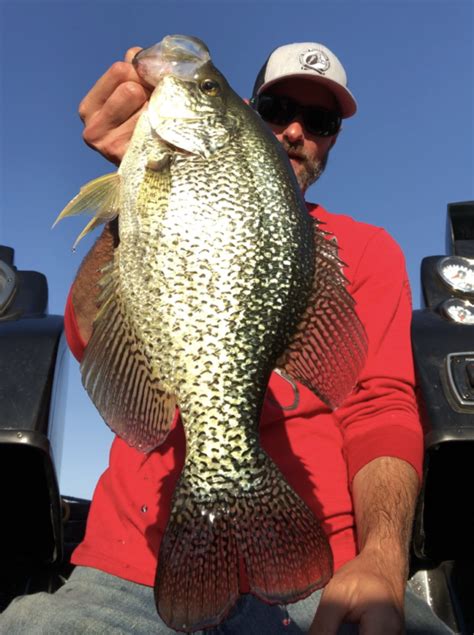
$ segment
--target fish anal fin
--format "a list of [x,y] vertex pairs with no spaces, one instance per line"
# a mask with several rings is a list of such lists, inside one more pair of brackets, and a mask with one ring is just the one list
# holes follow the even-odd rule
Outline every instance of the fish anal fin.
[[316,261],[313,285],[306,310],[296,332],[286,352],[277,362],[277,366],[295,380],[300,382],[317,394],[331,408],[337,407],[353,389],[366,359],[367,349],[367,339],[365,330],[356,313],[355,302],[346,287],[347,281],[342,271],[344,264],[339,258],[336,240],[320,229],[316,220],[314,230]]
[[92,214],[93,218],[81,233],[77,239],[74,246],[90,231],[101,224],[111,221],[118,215],[119,209],[120,185],[122,179],[116,171],[115,173],[107,174],[90,181],[81,188],[79,193],[70,201],[58,216],[53,225],[53,227],[61,220],[66,217],[86,213]]
[[82,380],[85,388],[94,404],[105,421],[113,431],[133,447],[144,452],[150,451],[164,441],[174,420],[176,404],[175,397],[164,390],[151,364],[143,352],[144,347],[132,324],[127,318],[117,290],[118,278],[115,274],[117,263],[105,270],[101,281],[102,291],[100,298],[101,305],[94,322],[92,336],[86,348],[81,366]]
[[216,626],[225,618],[239,596],[241,563],[245,571],[251,592],[268,603],[289,603],[305,597],[328,582],[332,574],[332,553],[325,535],[318,521],[311,511],[287,483],[282,475],[265,453],[261,452],[259,457],[262,479],[256,479],[257,485],[243,490],[237,485],[231,490],[219,491],[211,502],[197,499],[195,492],[181,476],[176,487],[172,512],[160,549],[155,587],[155,598],[159,615],[169,627],[181,631],[193,631]]

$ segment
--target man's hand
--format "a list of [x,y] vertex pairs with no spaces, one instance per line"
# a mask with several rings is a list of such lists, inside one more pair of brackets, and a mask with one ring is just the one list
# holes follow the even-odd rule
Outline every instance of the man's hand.
[[347,563],[337,571],[324,590],[315,618],[309,631],[309,635],[336,635],[340,626],[347,622],[359,624],[359,634],[364,635],[401,635],[404,631],[404,621],[403,612],[405,580],[396,564],[390,567],[383,556],[367,549],[363,551],[353,560]]
[[100,153],[107,159],[117,165],[121,162],[139,116],[147,103],[153,89],[140,78],[131,62],[141,47],[133,47],[127,51],[124,62],[115,62],[97,82],[82,101],[79,107],[79,115],[84,124],[83,138],[88,145]]

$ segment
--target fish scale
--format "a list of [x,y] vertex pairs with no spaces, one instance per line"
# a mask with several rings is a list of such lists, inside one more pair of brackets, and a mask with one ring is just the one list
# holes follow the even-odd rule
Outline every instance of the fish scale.
[[178,404],[186,435],[186,459],[172,498],[169,520],[159,551],[155,587],[157,609],[164,622],[176,630],[193,631],[217,625],[236,603],[244,574],[251,592],[267,602],[284,604],[300,599],[326,583],[332,573],[332,556],[326,537],[312,511],[292,489],[259,444],[259,420],[271,371],[278,365],[293,378],[314,390],[329,406],[337,405],[354,385],[365,358],[366,338],[345,285],[336,244],[329,240],[309,216],[285,152],[257,115],[241,101],[211,62],[207,48],[199,39],[185,36],[171,36],[139,54],[135,61],[137,72],[155,87],[147,110],[140,117],[118,173],[97,179],[84,187],[59,217],[90,210],[95,214],[85,231],[118,216],[120,242],[102,276],[99,308],[81,367],[84,386],[107,424],[135,448],[149,452],[167,437]]
[[[234,341],[240,330],[238,324],[244,322],[243,340],[256,343],[260,341],[262,322],[267,333],[272,333],[272,315],[278,305],[284,305],[289,289],[280,284],[264,294],[259,291],[259,279],[266,287],[272,278],[277,279],[288,272],[287,261],[293,257],[290,249],[282,250],[290,233],[288,216],[269,213],[270,219],[265,223],[261,218],[261,211],[248,195],[249,205],[236,206],[235,201],[242,203],[241,191],[254,192],[256,185],[245,165],[235,172],[231,182],[225,178],[222,158],[217,156],[208,162],[213,178],[208,181],[206,190],[212,193],[209,201],[202,199],[202,159],[191,161],[177,160],[170,168],[171,196],[162,221],[159,244],[153,232],[143,231],[136,244],[141,248],[150,241],[158,256],[154,272],[149,278],[149,283],[143,284],[143,274],[139,275],[141,292],[135,302],[148,324],[156,323],[157,303],[165,301],[161,333],[163,339],[151,338],[150,359],[159,359],[161,350],[168,351],[171,362],[161,361],[166,365],[161,375],[167,378],[167,388],[177,392],[168,370],[180,357],[196,359],[202,366],[207,359],[220,358],[231,348],[223,336],[227,334]],[[193,346],[213,333],[215,350],[202,350],[197,357]],[[143,217],[157,218],[157,209],[150,203],[150,209],[143,210]],[[134,269],[137,262],[143,262],[139,252],[131,258]],[[281,195],[273,204],[279,213],[282,203]],[[240,268],[239,275],[232,275],[232,262]],[[304,280],[311,280],[312,270],[304,272]],[[220,190],[226,191],[226,200],[222,203]],[[185,375],[185,362],[181,362],[181,373]],[[176,347],[170,345],[170,336],[177,342]],[[248,349],[243,352],[250,364],[250,357]],[[205,255],[200,248],[203,244],[208,246]],[[267,254],[264,261],[260,254],[263,250]],[[180,307],[189,309],[184,313],[179,311]],[[255,260],[247,257],[255,252]],[[147,195],[147,200],[154,202],[154,198]],[[173,249],[177,242],[181,250]],[[275,301],[283,297],[281,304]],[[186,334],[190,341],[186,346]],[[209,299],[204,304],[202,297]],[[153,316],[147,320],[145,314]],[[236,346],[240,351],[244,345]],[[213,281],[210,289],[208,280]],[[243,295],[244,302],[238,302]],[[204,332],[199,327],[202,323]]]

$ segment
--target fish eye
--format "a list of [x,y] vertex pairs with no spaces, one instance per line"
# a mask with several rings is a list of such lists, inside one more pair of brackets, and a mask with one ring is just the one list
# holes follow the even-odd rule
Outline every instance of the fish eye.
[[220,87],[218,83],[214,80],[210,79],[204,79],[200,85],[200,89],[205,93],[211,96],[217,96],[220,92]]

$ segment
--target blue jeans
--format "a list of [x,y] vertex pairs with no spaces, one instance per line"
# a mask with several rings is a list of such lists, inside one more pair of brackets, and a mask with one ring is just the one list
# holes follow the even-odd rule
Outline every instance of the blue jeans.
[[[0,616],[0,633],[7,635],[72,635],[79,634],[100,635],[116,635],[132,633],[139,635],[171,635],[175,633],[162,622],[156,612],[152,588],[126,581],[92,568],[76,567],[67,583],[53,594],[41,593],[16,598]],[[242,596],[226,621],[214,629],[200,631],[206,635],[292,635],[306,633],[310,627],[322,592],[318,591],[309,597],[286,608],[266,605],[251,595]],[[418,635],[439,635],[453,633],[433,613],[423,601],[410,591],[406,594],[406,622],[407,634]],[[349,635],[358,633],[357,626],[347,625],[338,630],[340,635]]]

